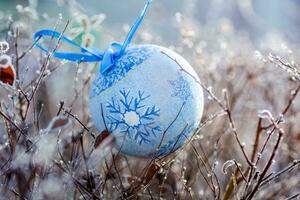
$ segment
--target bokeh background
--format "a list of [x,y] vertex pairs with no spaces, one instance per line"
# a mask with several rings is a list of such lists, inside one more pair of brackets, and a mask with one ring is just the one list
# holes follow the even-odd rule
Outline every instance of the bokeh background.
[[[181,12],[187,17],[193,18],[195,22],[201,25],[214,25],[221,20],[230,20],[235,28],[239,30],[243,30],[249,32],[254,40],[262,41],[269,33],[276,33],[280,35],[285,36],[294,41],[300,41],[296,34],[299,29],[299,16],[298,11],[300,6],[298,1],[292,0],[281,1],[279,0],[266,0],[262,1],[256,0],[243,0],[239,1],[231,0],[227,1],[223,0],[214,0],[210,1],[198,0],[189,0],[185,1],[181,0],[160,0],[155,3],[153,10],[149,15],[146,24],[150,28],[165,34],[170,27],[163,25],[165,21],[170,21],[176,12]],[[98,0],[100,1],[92,0],[87,3],[83,0],[79,1],[80,7],[90,16],[101,13],[105,13],[108,17],[105,23],[109,23],[111,27],[117,29],[123,24],[127,24],[133,21],[144,3],[143,1],[133,0],[120,1]],[[71,13],[70,6],[72,1],[57,0],[32,0],[33,4],[38,4],[35,6],[39,14],[46,13],[53,18],[57,17],[58,13],[62,13],[66,18],[70,18]],[[5,12],[9,12],[14,15],[18,4],[25,6],[29,5],[27,0],[22,0],[16,1],[12,0],[3,0],[0,2],[1,10],[1,15],[5,15]],[[161,21],[155,21],[159,19]]]

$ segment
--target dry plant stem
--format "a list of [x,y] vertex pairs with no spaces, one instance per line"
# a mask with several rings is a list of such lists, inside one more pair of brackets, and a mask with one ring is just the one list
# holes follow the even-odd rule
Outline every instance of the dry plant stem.
[[[295,88],[297,89],[292,90],[291,95],[288,102],[286,106],[281,113],[282,116],[286,115],[286,114],[290,109],[292,105],[300,90],[300,84],[297,84],[299,85]],[[273,127],[275,125],[272,123],[268,126],[262,128],[266,130]],[[281,121],[278,119],[276,124],[279,124]]]
[[[143,169],[141,174],[140,177],[142,177],[142,181],[137,185],[133,187],[133,190],[136,191],[140,191],[141,189],[145,189],[145,187],[142,187],[144,179],[147,177],[149,170],[154,163],[155,165],[155,157],[152,157],[151,159],[144,169]],[[167,132],[170,128],[175,122],[178,118],[185,104],[183,103],[180,109],[174,119],[164,131],[162,137],[158,146],[157,149],[159,149],[162,144],[164,138]]]
[[242,151],[243,154],[249,166],[253,166],[253,163],[249,159],[245,151],[245,147],[240,140],[236,129],[235,124],[233,120],[231,111],[229,105],[228,95],[226,91],[225,93],[225,98],[226,106],[224,111],[227,112],[227,113],[229,120],[231,128],[232,129],[239,146]]
[[[80,139],[80,144],[82,152],[83,158],[84,163],[86,171],[86,175],[89,183],[89,186],[92,186],[92,183],[91,178],[89,172],[88,164],[87,163],[87,159],[85,153],[83,142],[83,134],[82,132]],[[95,199],[99,199],[99,197],[97,197],[93,191],[93,188],[88,188],[90,193],[92,194],[94,200]]]
[[151,199],[151,200],[155,200],[154,199],[152,195],[151,192],[147,187],[147,191]]
[[[54,161],[54,163],[58,165],[65,173],[69,174],[72,179],[74,183],[78,188],[79,192],[82,194],[83,198],[85,198],[83,193],[87,194],[89,196],[94,199],[100,200],[100,198],[90,192],[90,189],[83,185],[72,175],[72,171],[69,167],[60,150],[59,145],[58,146],[58,152],[61,160],[63,161],[62,164],[58,162]],[[58,143],[59,138],[58,136],[57,143]],[[63,163],[64,165],[64,166],[62,165]]]
[[103,105],[101,102],[101,117],[103,121],[105,128],[105,130],[108,130],[107,124],[104,116]]
[[[227,113],[225,113],[222,109],[222,111],[210,116],[202,123],[199,126],[196,130],[194,135],[190,138],[187,138],[188,142],[183,146],[186,146],[190,144],[193,148],[193,152],[197,151],[193,144],[192,143],[194,136],[197,135],[199,130],[206,125],[211,122],[215,119],[222,116]],[[207,185],[209,186],[213,193],[215,193],[215,191],[213,187],[210,184],[208,180],[202,171],[201,167],[199,166],[205,165],[206,171],[207,169],[206,163],[202,158],[202,164],[199,163],[197,158],[197,164],[199,171],[204,178],[204,181],[205,179]],[[169,162],[166,162],[164,166],[168,165],[173,160],[183,151],[184,147],[180,149],[180,151],[171,158],[170,157]],[[219,188],[218,192],[220,192],[220,187],[218,179],[216,175],[213,170],[212,171],[212,172],[215,178]],[[158,161],[162,161],[163,159],[167,157],[168,156],[164,156],[160,158],[159,157]],[[205,160],[208,161],[207,155],[206,157],[205,155]],[[209,168],[210,169],[212,169],[210,165],[208,162]],[[195,153],[196,155],[197,155],[197,153]],[[220,196],[220,195],[221,194],[217,195]],[[201,142],[200,145],[201,147]],[[199,154],[198,152],[198,156]],[[216,194],[215,196],[217,196]]]
[[63,111],[70,116],[76,120],[84,129],[90,133],[91,133],[88,127],[79,119],[77,118],[79,117],[77,117],[69,111],[68,111],[63,108],[62,109]]
[[8,188],[9,191],[12,192],[15,196],[16,194],[16,197],[20,198],[22,200],[28,200],[20,194],[14,189],[12,189]]
[[36,41],[22,53],[18,58],[18,60],[20,60],[25,57],[28,53],[30,53],[33,48],[34,48],[37,43],[38,41],[39,43],[40,38],[36,39],[38,40],[34,40]]
[[285,168],[276,173],[272,174],[269,175],[265,177],[262,181],[261,186],[262,186],[277,178],[278,178],[287,172],[291,171],[300,165],[300,159],[298,160],[292,161],[294,162]]
[[287,105],[284,110],[283,109],[282,115],[285,115],[288,111],[292,105],[293,102],[297,96],[300,90],[300,84],[299,84],[296,89],[292,91],[292,95],[290,96],[289,101]]
[[[271,125],[266,128],[262,127],[261,123],[263,119],[259,118],[259,122],[257,127],[256,134],[255,142],[253,148],[252,156],[251,157],[251,161],[254,162],[255,157],[259,143],[260,133],[265,129],[272,128],[272,130],[271,130],[263,144],[263,146],[259,153],[261,155],[262,155],[272,135],[276,128],[278,128],[278,124],[281,122],[280,119],[275,121],[273,120],[271,120]],[[293,91],[286,106],[283,110],[281,114],[283,116],[287,113],[300,90],[300,86],[299,84],[295,90],[293,90]],[[254,165],[255,166],[257,166],[260,160],[261,156],[257,156],[257,158],[253,167],[250,166],[250,170],[248,178],[248,182],[246,185],[244,192],[247,192],[248,187],[253,175],[254,169]],[[246,172],[249,171],[249,167]]]
[[256,132],[255,142],[254,142],[251,158],[251,162],[253,163],[255,159],[255,157],[257,153],[258,148],[260,139],[260,135],[263,129],[262,126],[262,118],[259,118],[257,127]]
[[[16,73],[16,80],[19,80],[19,62],[23,57],[29,53],[40,39],[39,37],[28,49],[26,49],[19,57],[18,47],[19,31],[17,28],[15,38],[15,53],[16,57],[15,61]],[[23,122],[26,118],[26,113],[28,112],[29,106],[31,100],[29,99],[27,95],[22,88],[19,82],[17,86],[18,87],[18,91],[23,95],[23,98],[25,98],[27,106],[26,109],[24,116],[23,113],[23,109],[22,111],[23,103],[22,98],[19,93],[18,95],[18,99],[20,108],[19,109],[19,114]]]
[[[180,139],[180,137],[178,137],[173,146],[170,152],[171,155],[173,153],[177,150],[175,148]],[[170,155],[164,155],[164,156],[157,158],[156,161],[159,162],[163,160]],[[182,135],[186,137],[184,134],[184,132],[188,126],[188,125],[187,123],[182,131],[181,129],[181,133],[180,131],[179,135]]]
[[115,156],[116,155],[111,155],[113,156],[113,160],[112,158],[113,162],[112,163],[116,173],[118,179],[120,184],[121,190],[122,195],[124,196],[123,191],[125,191],[125,188],[121,178],[121,176],[119,172],[119,169],[117,168],[116,159],[117,155]]
[[249,166],[253,166],[253,164],[249,159],[246,153],[243,145],[239,138],[238,134],[235,127],[234,120],[233,122],[231,111],[230,111],[228,99],[227,92],[225,93],[225,97],[226,105],[222,105],[224,104],[214,95],[210,89],[203,84],[201,83],[202,88],[206,91],[217,104],[226,112],[229,119],[231,129],[232,129],[235,136],[236,141],[237,141],[240,148],[241,149],[244,156],[244,157],[249,165]]
[[227,115],[226,111],[225,113],[224,110],[221,110],[221,111],[211,115],[200,124],[199,127],[198,126],[195,132],[195,134],[196,136],[198,132],[204,127],[210,124],[216,120],[216,119],[225,115]]
[[[122,190],[120,190],[120,188],[118,186],[118,182],[117,182],[113,179],[111,179],[113,183],[113,186],[116,186],[114,188],[120,195],[121,193],[120,198],[123,198],[124,194]],[[119,183],[122,183],[119,181],[121,181],[119,176],[118,179]],[[114,166],[114,162],[116,161],[113,161],[112,164],[113,168]],[[114,156],[113,153],[112,156]],[[116,173],[118,173],[117,171]]]
[[[206,168],[206,165],[208,165],[207,167],[211,172],[213,176],[209,176],[211,177],[211,182],[213,183],[214,187],[218,192],[217,198],[219,199],[221,194],[221,189],[219,180],[213,168],[209,162],[209,160],[200,142],[199,143],[200,149],[202,152],[202,154],[204,158],[203,160],[205,168]],[[215,187],[214,181],[214,179],[217,184]],[[191,142],[192,146],[193,144],[193,139]],[[185,137],[187,138],[186,135]]]
[[[16,57],[15,62],[16,76],[16,80],[19,80],[19,58],[18,47],[19,31],[20,30],[16,29],[15,38],[15,45],[14,43],[15,49],[15,55]],[[22,98],[19,92],[18,96],[19,112],[20,118],[21,116],[22,121],[25,121],[25,115],[24,117],[22,111],[23,103]],[[19,82],[18,85],[20,84]]]
[[[259,153],[261,155],[263,154],[264,150],[265,150],[268,143],[271,137],[276,129],[276,127],[273,127],[271,131],[269,133],[266,139],[263,144],[263,146]],[[261,156],[258,156],[256,162],[255,161],[255,166],[257,166],[261,158]]]
[[[103,194],[105,189],[105,186],[109,178],[108,176],[110,173],[112,169],[113,165],[112,163],[110,166],[109,166],[107,162],[106,157],[104,163],[107,170],[105,173],[104,183],[102,185],[101,194]],[[105,169],[104,170],[105,172]]]
[[59,116],[64,107],[64,101],[60,101],[59,106],[58,112],[57,112],[56,116]]
[[[270,116],[269,119],[272,124],[274,124],[274,126],[272,130],[268,135],[266,140],[264,141],[263,146],[260,152],[259,151],[260,156],[257,156],[257,159],[254,166],[258,166],[258,164],[261,158],[261,155],[263,155],[263,153],[271,137],[276,129],[280,130],[278,131],[280,132],[284,132],[278,127],[279,121],[274,122],[276,121]],[[252,173],[254,172],[254,167],[251,167],[251,168],[248,181],[244,190],[244,194],[247,194],[248,190],[248,188],[251,182],[252,176],[252,175],[256,176]],[[263,179],[265,177],[264,175]],[[257,175],[259,175],[258,173]],[[261,178],[261,175],[260,176]]]
[[167,177],[171,167],[171,163],[170,166],[167,170],[166,170],[162,176],[163,176],[163,180],[161,182],[159,186],[159,198],[162,198],[163,192],[163,190],[162,190],[165,183],[167,179]]
[[162,167],[156,164],[154,159],[151,159],[151,160],[142,171],[141,175],[138,177],[141,177],[140,180],[133,182],[130,187],[130,191],[132,191],[132,197],[137,195],[139,191],[143,190],[148,188],[150,184],[153,179],[153,178],[158,172],[158,170]]
[[[201,164],[200,166],[199,161],[200,160],[204,166],[205,164],[205,162],[204,161],[198,152],[194,145],[191,145],[193,150],[194,154],[195,155],[197,159],[196,158],[197,162],[197,165],[200,173],[204,179],[206,183],[209,187],[213,193],[215,198],[216,199],[219,195],[216,194],[215,186],[213,182],[211,184],[210,182],[206,177],[204,173],[201,168]],[[192,143],[190,140],[190,144],[193,144]],[[219,190],[221,189],[219,188],[218,188]],[[207,170],[206,167],[205,169]]]
[[19,31],[20,30],[16,29],[15,38],[15,45],[14,43],[15,48],[16,62],[15,60],[16,75],[16,79],[19,80],[19,63],[18,54],[19,56],[18,51],[18,43],[19,35]]
[[24,91],[20,85],[18,85],[18,88],[20,92],[23,96],[28,103],[30,101]]
[[[273,134],[273,133],[278,126],[280,122],[280,120],[276,120],[276,122],[274,119],[270,119],[271,121],[272,126],[268,127],[271,128],[272,128],[272,129],[268,135],[268,136],[263,144],[263,146],[259,153],[262,155],[270,139]],[[291,97],[290,97],[287,105],[284,109],[281,114],[284,115],[285,115],[290,108],[292,104],[300,90],[300,85],[294,90],[296,91],[292,93]],[[257,157],[257,159],[255,163],[255,166],[257,166],[259,162],[261,157]],[[273,125],[273,128],[272,127]]]
[[[189,197],[189,199],[193,200],[194,199],[192,194],[187,185],[183,184],[182,191],[182,192],[186,191],[188,193]],[[180,176],[179,178],[175,173],[175,177],[176,176],[178,180],[180,180]],[[186,199],[185,197],[184,199]]]
[[186,103],[183,103],[175,118],[174,119],[164,131],[161,139],[159,144],[157,148],[158,149],[161,147],[163,140],[167,132],[174,123],[175,123],[179,116],[185,104]]
[[[262,124],[262,118],[259,118],[257,127],[256,132],[255,141],[253,147],[251,158],[251,161],[253,164],[257,153],[260,140],[261,132],[263,131]],[[248,174],[248,179],[246,181],[246,185],[244,191],[245,194],[251,182],[252,176],[255,168],[254,166],[258,166],[256,164],[253,166],[249,166],[248,167],[245,173],[246,174]],[[241,180],[241,177],[238,181],[239,184],[242,179]]]
[[[289,63],[285,63],[279,56],[270,55],[270,57],[278,62],[278,67],[279,67],[288,73],[294,78],[298,81],[300,81],[300,73],[296,66],[293,65]],[[272,62],[274,62],[273,60]]]
[[[118,151],[115,155],[112,151],[111,153],[112,159],[113,160],[110,167],[109,168],[106,160],[105,158],[105,162],[107,169],[110,170],[106,173],[108,174],[112,174],[111,171],[113,167],[114,167],[114,168],[116,171],[116,173],[119,173],[117,168],[115,167],[116,158],[118,158],[120,151],[119,149]],[[116,191],[117,189],[119,193],[122,193],[122,198],[123,196],[123,189],[121,192],[118,187],[115,187]],[[108,179],[108,178],[106,175],[105,181],[103,187],[104,189],[105,187],[105,185]],[[119,181],[122,185],[122,181],[120,176],[118,176]],[[116,186],[118,184],[113,180],[112,180],[114,185]],[[122,148],[125,138],[124,139],[122,143],[120,148]]]
[[233,160],[235,164],[235,165],[237,168],[237,169],[241,176],[243,180],[247,183],[248,181],[246,177],[245,177],[243,172],[239,163],[238,164],[236,160]]
[[290,197],[285,200],[291,200],[296,199],[300,196],[300,192],[296,193],[297,194],[290,196],[292,197]]
[[40,85],[44,76],[44,74],[46,70],[48,67],[50,60],[53,56],[54,52],[58,49],[61,42],[62,37],[66,30],[69,24],[69,22],[68,20],[59,38],[58,37],[58,41],[52,52],[48,54],[41,68],[41,73],[35,85],[32,93],[29,98],[29,104],[28,104],[26,109],[24,118],[26,119],[28,112],[30,104]]
[[174,58],[170,56],[166,53],[163,51],[160,52],[165,55],[169,58],[173,60],[181,69],[181,71],[182,71],[188,75],[192,78],[193,78],[193,80],[197,83],[201,85],[201,84],[197,79],[197,78],[192,75],[192,74],[185,70],[177,60],[177,59]]
[[231,196],[231,195],[234,191],[234,183],[237,178],[238,173],[238,169],[236,169],[234,173],[232,173],[229,183],[227,185],[225,192],[223,196],[223,200],[229,200]]
[[7,116],[0,110],[0,115],[8,122],[16,128],[19,132],[25,136],[26,136],[25,132],[15,123]]
[[276,153],[278,150],[279,145],[283,135],[284,134],[282,130],[279,129],[277,140],[272,152],[272,153],[268,161],[259,177],[259,178],[254,188],[247,198],[249,200],[253,198],[255,194],[258,190],[262,182],[262,181],[273,162],[274,156],[275,158]]

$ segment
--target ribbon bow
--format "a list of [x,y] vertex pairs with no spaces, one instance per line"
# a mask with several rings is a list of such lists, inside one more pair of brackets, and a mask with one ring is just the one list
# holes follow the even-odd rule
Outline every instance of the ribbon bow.
[[126,49],[131,42],[132,39],[143,20],[147,11],[149,5],[151,4],[152,0],[148,0],[144,8],[129,32],[123,44],[115,42],[111,43],[108,48],[105,49],[104,52],[101,52],[97,49],[92,49],[86,48],[82,46],[68,38],[64,36],[60,33],[52,30],[47,30],[47,29],[39,31],[34,35],[35,41],[36,46],[40,48],[43,52],[49,53],[49,50],[42,46],[38,41],[43,36],[47,36],[60,39],[62,42],[66,42],[80,49],[82,53],[62,52],[56,52],[58,51],[53,52],[53,56],[60,59],[63,59],[75,62],[97,62],[102,61],[100,67],[100,71],[103,75],[110,70],[114,65],[116,60],[123,55]]

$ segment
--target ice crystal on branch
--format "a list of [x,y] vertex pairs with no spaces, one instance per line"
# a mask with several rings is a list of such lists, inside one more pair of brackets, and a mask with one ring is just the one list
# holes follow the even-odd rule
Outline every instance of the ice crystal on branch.
[[5,41],[0,41],[0,54],[3,54],[8,52],[9,48],[9,44]]

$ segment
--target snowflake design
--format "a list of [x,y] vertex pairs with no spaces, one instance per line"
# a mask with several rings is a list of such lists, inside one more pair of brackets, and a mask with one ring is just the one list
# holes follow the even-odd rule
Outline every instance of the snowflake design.
[[100,94],[101,92],[110,87],[115,83],[120,80],[131,70],[142,63],[147,59],[149,58],[153,51],[154,50],[150,48],[146,46],[147,47],[141,47],[135,46],[137,47],[130,47],[123,56],[116,61],[115,66],[115,67],[104,75],[103,75],[99,72],[91,87],[90,97],[92,98]]
[[175,80],[169,80],[169,82],[173,88],[173,92],[172,96],[175,96],[179,98],[183,101],[185,102],[189,99],[188,98],[192,97],[190,86],[188,81],[184,79],[182,75],[179,73],[177,74],[179,75],[178,78]]
[[150,136],[155,136],[161,132],[161,127],[155,123],[156,118],[160,116],[160,110],[155,106],[146,106],[145,101],[151,96],[149,95],[145,96],[144,92],[138,91],[137,95],[136,97],[130,96],[130,91],[123,90],[119,91],[121,98],[118,100],[116,100],[112,97],[111,101],[107,103],[107,108],[109,113],[107,118],[108,120],[108,128],[110,132],[118,131],[118,132],[123,133],[128,137],[136,141],[141,145],[145,143],[150,143]]
[[159,148],[159,150],[154,153],[154,157],[158,157],[164,155],[166,155],[170,153],[174,152],[179,148],[185,143],[187,137],[190,135],[194,128],[194,124],[193,124],[184,128],[184,130],[177,136],[172,140],[171,140],[167,143]]

